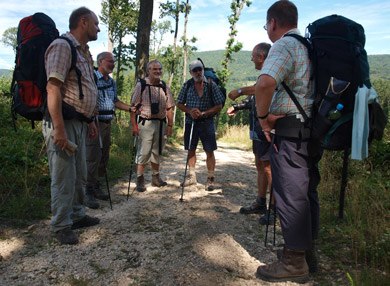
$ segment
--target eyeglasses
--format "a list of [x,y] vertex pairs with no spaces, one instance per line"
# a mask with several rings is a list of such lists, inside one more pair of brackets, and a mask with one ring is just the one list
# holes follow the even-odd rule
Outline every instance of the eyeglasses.
[[202,71],[202,68],[201,67],[197,67],[192,70],[193,72],[197,72]]
[[266,30],[267,32],[267,27],[269,22],[271,21],[269,19],[263,27],[265,31]]

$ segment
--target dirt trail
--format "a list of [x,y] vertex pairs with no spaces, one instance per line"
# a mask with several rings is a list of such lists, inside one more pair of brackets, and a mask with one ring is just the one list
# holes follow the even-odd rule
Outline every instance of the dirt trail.
[[[197,173],[198,185],[184,188],[184,202],[179,202],[181,191],[180,183],[183,178],[186,152],[170,150],[163,160],[161,173],[167,180],[169,186],[162,188],[152,187],[150,169],[145,175],[148,190],[144,193],[134,192],[127,202],[127,179],[112,187],[113,211],[110,210],[108,202],[102,202],[102,207],[97,210],[88,210],[88,214],[101,218],[101,223],[95,227],[77,230],[80,242],[74,246],[62,246],[54,239],[49,231],[49,220],[41,221],[23,230],[2,229],[0,233],[0,253],[3,258],[0,264],[0,285],[197,285],[296,285],[292,283],[268,283],[255,278],[255,271],[259,265],[275,260],[275,249],[271,246],[272,234],[269,239],[270,246],[264,247],[265,227],[258,224],[256,215],[241,215],[238,209],[243,205],[250,204],[256,196],[256,172],[252,153],[235,149],[220,144],[216,154],[217,165],[216,169],[217,189],[211,192],[203,190],[206,179],[205,155],[198,151]],[[313,277],[317,280],[328,281],[329,285],[344,285],[344,281],[337,276],[337,271],[333,271],[327,276],[331,267],[322,263],[320,273]],[[282,243],[279,229],[277,229],[276,244]],[[312,280],[304,285],[318,284]],[[133,182],[130,189],[134,189]]]

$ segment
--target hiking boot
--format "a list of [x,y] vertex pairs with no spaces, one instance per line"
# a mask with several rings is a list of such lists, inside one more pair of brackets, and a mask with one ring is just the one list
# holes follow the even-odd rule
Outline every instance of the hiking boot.
[[272,209],[269,216],[269,220],[268,217],[268,213],[265,215],[260,217],[258,221],[261,225],[267,225],[268,222],[269,225],[274,224],[275,220],[275,216],[273,211]]
[[68,227],[66,228],[56,232],[55,234],[55,238],[62,244],[69,244],[71,245],[76,244],[78,243],[78,239],[76,235],[70,227]]
[[305,251],[296,251],[283,248],[280,260],[268,265],[258,267],[256,274],[256,276],[260,279],[273,282],[290,281],[300,283],[304,283],[308,281],[308,277],[309,271],[308,266],[305,259]]
[[206,186],[206,190],[209,191],[213,191],[215,188],[215,177],[208,177],[207,179]]
[[[195,185],[197,184],[196,175],[188,174],[185,180],[184,186],[187,187],[185,186]],[[183,183],[181,183],[181,188],[183,185]]]
[[71,228],[73,230],[81,228],[88,227],[96,225],[100,223],[100,220],[97,218],[86,215],[80,220],[74,223],[73,224]]
[[249,206],[245,206],[240,208],[240,213],[245,214],[253,214],[257,213],[261,214],[265,214],[267,209],[266,203],[265,201],[263,205],[259,199],[257,199]]
[[152,185],[155,186],[160,187],[168,185],[166,184],[168,183],[164,181],[160,178],[159,174],[155,174],[157,175],[152,175]]
[[[318,267],[317,250],[315,245],[315,241],[313,241],[312,244],[312,248],[308,250],[305,250],[305,258],[309,268],[309,272],[312,273],[314,273],[318,271]],[[282,254],[282,249],[278,249],[277,252],[277,258],[280,259]]]
[[96,182],[94,186],[94,193],[96,198],[100,200],[107,200],[109,199],[109,195],[104,192],[101,188],[101,186],[100,182]]
[[99,208],[99,203],[97,202],[95,197],[93,185],[87,184],[85,188],[85,192],[84,205],[92,209],[96,209]]
[[137,177],[136,186],[136,190],[139,192],[145,192],[146,190],[144,179],[144,176],[142,175]]

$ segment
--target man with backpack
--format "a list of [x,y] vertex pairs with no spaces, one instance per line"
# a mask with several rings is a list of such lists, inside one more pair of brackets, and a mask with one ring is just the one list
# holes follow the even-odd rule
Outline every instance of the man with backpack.
[[[86,198],[83,204],[90,208],[98,208],[99,204],[95,199],[108,200],[109,196],[101,189],[101,185],[99,181],[99,177],[103,177],[105,174],[109,159],[110,146],[111,142],[111,121],[113,118],[115,113],[114,109],[117,108],[121,110],[125,110],[130,112],[130,105],[124,103],[118,99],[116,83],[109,74],[112,73],[115,66],[115,60],[111,52],[103,52],[97,55],[97,59],[98,69],[94,71],[97,79],[98,97],[98,111],[99,113],[97,117],[99,125],[98,127],[99,135],[95,138],[86,137],[86,149],[87,171]],[[100,144],[99,139],[102,143],[102,151]]]
[[[240,213],[247,214],[265,214],[267,209],[266,198],[267,189],[271,190],[272,177],[269,156],[269,152],[270,144],[265,137],[257,118],[255,95],[255,84],[230,91],[228,95],[230,99],[234,100],[243,95],[248,95],[248,98],[237,104],[233,104],[227,111],[228,116],[233,116],[240,110],[249,109],[250,135],[253,145],[253,152],[255,156],[255,163],[257,171],[257,179],[258,195],[255,201],[249,206],[240,207]],[[251,59],[253,61],[256,70],[260,71],[271,47],[271,45],[267,43],[259,43],[253,49]],[[268,223],[273,224],[275,217],[272,211],[268,219],[268,215],[261,216],[259,220],[260,224],[265,225]],[[270,208],[273,209],[274,201],[274,197]]]
[[[65,39],[55,39],[48,48],[45,55],[45,66],[47,77],[47,102],[48,114],[43,121],[42,129],[46,144],[51,178],[51,204],[52,212],[51,229],[55,232],[55,236],[61,244],[78,244],[78,239],[73,230],[79,228],[92,226],[99,223],[99,219],[87,216],[83,207],[84,189],[87,173],[85,144],[86,132],[92,138],[97,135],[97,130],[92,118],[96,111],[97,97],[97,90],[93,74],[93,62],[87,42],[96,40],[99,29],[97,16],[89,9],[82,7],[73,11],[69,19],[69,32],[63,35],[70,39],[77,53],[77,66],[82,75],[80,83],[75,70],[69,71],[72,60],[72,50],[70,44]],[[77,145],[77,149],[72,153],[67,150],[72,145]],[[79,83],[82,87],[82,94],[80,94]]]
[[[319,182],[319,175],[317,163],[311,156],[312,145],[310,139],[310,128],[304,125],[300,112],[289,96],[282,84],[285,83],[292,91],[305,112],[310,116],[314,97],[314,83],[311,79],[312,67],[307,48],[298,40],[285,34],[300,34],[297,28],[298,14],[296,6],[290,1],[282,0],[274,3],[267,11],[266,25],[264,27],[267,31],[270,40],[274,43],[264,64],[256,88],[257,113],[263,130],[267,138],[271,143],[270,158],[275,199],[285,245],[283,249],[279,254],[280,259],[274,263],[258,267],[257,276],[262,279],[269,281],[286,281],[305,282],[308,278],[308,273],[317,271],[317,259],[313,242],[318,237],[319,214],[318,194],[316,188]],[[276,134],[271,139],[270,131],[274,129]]]
[[131,105],[136,108],[139,115],[134,112],[131,113],[132,132],[135,136],[139,136],[136,161],[137,165],[137,176],[136,187],[137,191],[142,192],[146,191],[144,175],[144,171],[149,160],[152,168],[152,185],[159,187],[166,186],[167,182],[163,181],[160,176],[159,170],[161,154],[165,146],[166,136],[172,135],[173,121],[173,108],[175,104],[170,88],[161,80],[162,70],[162,65],[158,60],[153,60],[147,64],[147,77],[138,81],[132,94]]
[[192,79],[188,80],[182,87],[177,100],[178,104],[178,108],[185,112],[186,116],[185,125],[184,144],[185,150],[188,150],[188,160],[189,172],[184,184],[184,186],[193,185],[197,183],[195,171],[196,157],[196,149],[200,138],[207,157],[206,162],[208,173],[206,185],[206,189],[211,192],[215,187],[215,178],[214,174],[215,164],[215,159],[214,152],[217,148],[214,125],[213,122],[213,116],[221,110],[225,99],[217,85],[211,80],[207,80],[204,74],[204,66],[200,60],[194,60],[189,64],[189,68]]

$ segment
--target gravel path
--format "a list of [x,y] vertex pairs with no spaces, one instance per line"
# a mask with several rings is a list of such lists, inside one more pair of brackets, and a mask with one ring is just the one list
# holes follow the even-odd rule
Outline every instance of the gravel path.
[[[198,185],[184,188],[184,202],[179,201],[181,190],[180,183],[183,178],[186,154],[183,150],[169,151],[168,156],[163,158],[161,174],[167,178],[168,187],[159,188],[150,186],[151,177],[150,168],[146,173],[147,192],[143,193],[134,192],[126,202],[127,188],[127,178],[112,187],[113,211],[111,211],[108,202],[102,202],[99,210],[88,210],[89,215],[99,217],[102,222],[97,226],[77,231],[80,242],[74,246],[62,246],[55,240],[49,230],[49,220],[39,221],[23,230],[0,227],[0,285],[192,285],[295,285],[295,283],[268,283],[257,279],[254,274],[258,266],[276,259],[275,252],[276,248],[272,246],[272,228],[268,247],[264,246],[265,227],[257,223],[258,215],[241,215],[238,209],[243,205],[250,204],[256,196],[256,171],[252,153],[230,148],[220,143],[216,153],[217,165],[216,169],[217,189],[211,192],[204,191],[204,185],[207,177],[204,152],[198,152],[197,173]],[[320,259],[327,262],[320,265],[321,270],[306,285],[336,285],[346,285],[340,270],[336,270],[322,254]],[[276,232],[276,246],[280,245],[282,241],[278,226]],[[133,182],[130,189],[134,189]]]

